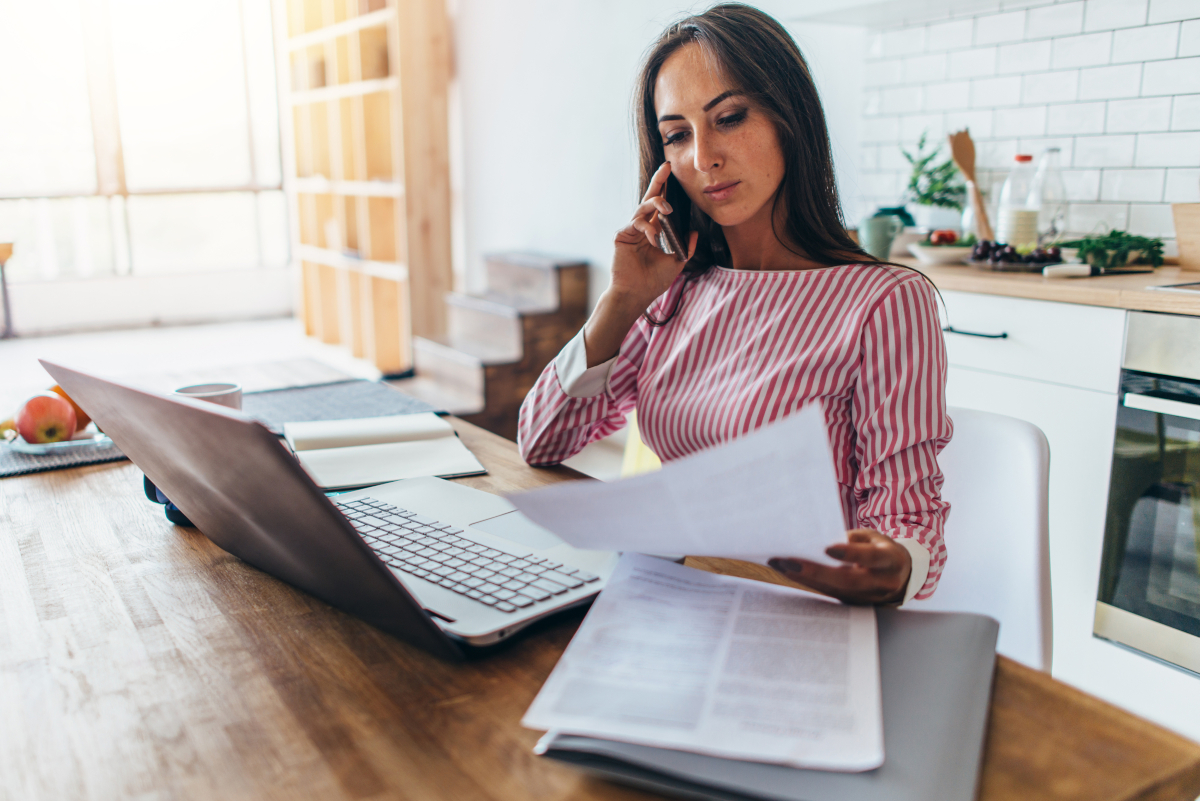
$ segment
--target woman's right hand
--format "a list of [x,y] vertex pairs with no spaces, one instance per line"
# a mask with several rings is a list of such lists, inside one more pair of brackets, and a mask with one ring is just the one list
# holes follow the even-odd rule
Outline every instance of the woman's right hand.
[[[670,162],[664,162],[654,174],[642,200],[629,224],[618,232],[615,238],[615,249],[610,290],[644,309],[667,290],[686,265],[686,261],[665,253],[658,247],[659,235],[665,222],[660,218],[671,213],[672,209],[662,194],[670,172]],[[689,258],[693,255],[698,237],[697,232],[691,232],[687,245]]]
[[[664,162],[653,176],[642,203],[638,207],[630,223],[616,234],[611,284],[600,298],[583,331],[588,367],[600,364],[615,356],[630,329],[652,302],[665,292],[682,271],[687,262],[661,251],[656,243],[663,223],[659,216],[670,213],[670,206],[661,195],[670,171],[669,163]],[[692,231],[688,243],[688,258],[694,255],[698,234]]]

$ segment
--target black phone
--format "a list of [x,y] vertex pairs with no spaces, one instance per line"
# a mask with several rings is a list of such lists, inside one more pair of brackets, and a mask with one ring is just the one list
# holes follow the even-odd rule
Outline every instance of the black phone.
[[658,245],[665,254],[672,254],[680,261],[687,261],[688,241],[690,231],[691,211],[691,201],[673,174],[669,174],[663,192],[663,196],[672,209],[672,213],[664,217],[660,214],[660,219],[663,223],[662,232],[658,239]]

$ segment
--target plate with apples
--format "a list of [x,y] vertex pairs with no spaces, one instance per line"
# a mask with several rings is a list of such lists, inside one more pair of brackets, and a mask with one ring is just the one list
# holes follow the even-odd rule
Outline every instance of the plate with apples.
[[34,455],[46,455],[65,451],[110,446],[112,441],[97,428],[88,415],[56,385],[48,391],[28,399],[11,419],[0,422],[0,436],[8,447],[17,452]]

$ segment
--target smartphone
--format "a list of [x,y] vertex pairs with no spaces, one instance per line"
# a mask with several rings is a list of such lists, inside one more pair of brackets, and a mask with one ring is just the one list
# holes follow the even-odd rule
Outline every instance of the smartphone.
[[673,174],[669,174],[663,192],[663,196],[672,209],[672,213],[664,217],[660,214],[660,219],[663,223],[662,232],[658,238],[658,245],[664,253],[674,255],[678,261],[687,261],[687,249],[690,230],[691,201]]

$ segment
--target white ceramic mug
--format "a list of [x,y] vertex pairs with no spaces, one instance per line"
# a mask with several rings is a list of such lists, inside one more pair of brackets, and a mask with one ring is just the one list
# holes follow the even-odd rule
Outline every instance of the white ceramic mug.
[[239,384],[225,383],[209,383],[185,386],[174,391],[175,395],[197,399],[240,410],[242,406],[242,389]]

